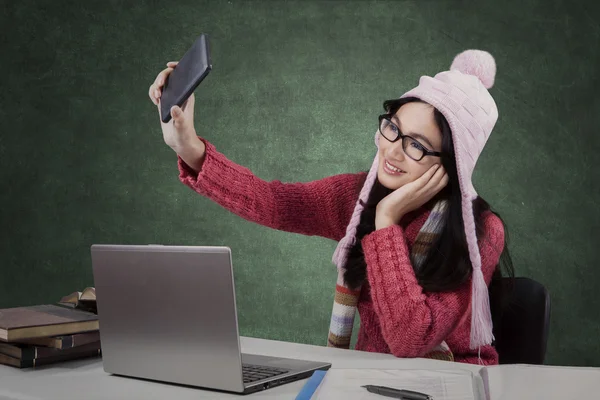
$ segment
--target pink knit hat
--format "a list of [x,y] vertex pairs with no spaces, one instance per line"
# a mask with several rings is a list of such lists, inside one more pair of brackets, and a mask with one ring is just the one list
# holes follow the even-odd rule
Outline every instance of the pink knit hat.
[[[456,56],[449,71],[440,72],[434,77],[422,76],[417,87],[400,97],[415,97],[432,105],[444,115],[448,122],[452,132],[460,188],[462,195],[462,212],[471,263],[473,268],[472,285],[472,315],[470,344],[472,349],[492,343],[493,339],[491,315],[487,288],[481,268],[481,262],[476,234],[472,201],[478,197],[471,180],[476,162],[487,141],[498,118],[498,111],[495,103],[488,91],[494,84],[496,69],[495,61],[490,53],[479,50],[467,50]],[[339,268],[343,268],[349,251],[356,241],[356,231],[363,208],[359,200],[366,202],[377,175],[379,152],[377,153],[359,197],[345,236],[339,243],[334,254],[333,261]],[[375,143],[378,148],[379,130],[375,135]]]

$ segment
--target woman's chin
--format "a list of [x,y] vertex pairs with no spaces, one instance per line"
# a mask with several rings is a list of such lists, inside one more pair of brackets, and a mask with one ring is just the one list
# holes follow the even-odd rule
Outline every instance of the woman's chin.
[[405,184],[406,177],[402,175],[395,176],[389,174],[382,170],[378,170],[378,174],[377,177],[379,182],[385,187],[391,190],[394,190],[399,188]]

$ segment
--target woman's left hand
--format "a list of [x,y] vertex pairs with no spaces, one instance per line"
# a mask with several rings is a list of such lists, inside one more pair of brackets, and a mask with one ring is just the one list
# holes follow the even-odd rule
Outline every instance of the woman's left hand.
[[406,214],[417,209],[429,201],[447,185],[448,181],[448,176],[442,165],[436,164],[415,181],[405,184],[391,193],[380,201],[376,208],[375,229],[381,229],[399,223],[400,219]]

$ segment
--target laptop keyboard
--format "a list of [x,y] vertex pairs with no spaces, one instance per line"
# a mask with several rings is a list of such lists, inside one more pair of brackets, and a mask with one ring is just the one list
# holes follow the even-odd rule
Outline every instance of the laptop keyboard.
[[268,378],[279,375],[289,372],[288,370],[272,367],[248,364],[242,364],[243,379],[244,383],[249,383],[263,379]]

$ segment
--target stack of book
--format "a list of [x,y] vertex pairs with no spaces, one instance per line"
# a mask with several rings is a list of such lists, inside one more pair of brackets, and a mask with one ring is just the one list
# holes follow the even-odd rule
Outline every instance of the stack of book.
[[0,364],[10,365],[19,368],[26,368],[56,363],[57,362],[101,355],[101,349],[95,292],[94,288],[87,288],[81,292],[76,292],[64,297],[57,303],[0,309]]

